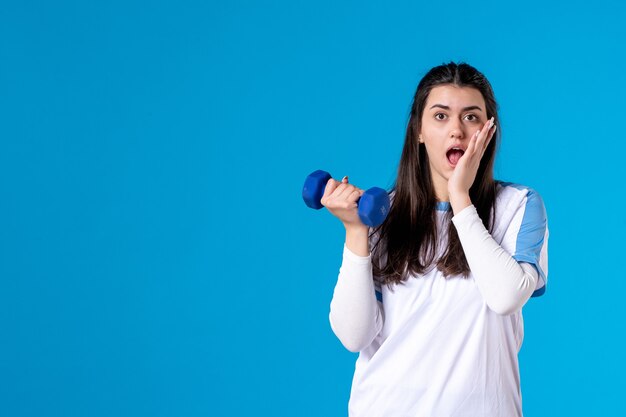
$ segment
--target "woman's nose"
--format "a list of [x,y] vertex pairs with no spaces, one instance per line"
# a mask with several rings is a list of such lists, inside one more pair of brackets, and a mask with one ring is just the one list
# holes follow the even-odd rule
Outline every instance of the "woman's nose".
[[451,138],[458,139],[464,138],[463,137],[463,135],[461,131],[459,130],[453,130],[451,133]]
[[460,122],[456,121],[457,122],[452,122],[452,124],[450,127],[450,136],[453,138],[459,139],[463,139],[465,137],[465,133],[462,126]]

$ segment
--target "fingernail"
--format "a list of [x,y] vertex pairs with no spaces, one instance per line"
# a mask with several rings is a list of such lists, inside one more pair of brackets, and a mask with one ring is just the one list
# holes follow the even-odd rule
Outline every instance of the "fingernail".
[[348,178],[348,176],[344,176],[342,179],[342,182]]

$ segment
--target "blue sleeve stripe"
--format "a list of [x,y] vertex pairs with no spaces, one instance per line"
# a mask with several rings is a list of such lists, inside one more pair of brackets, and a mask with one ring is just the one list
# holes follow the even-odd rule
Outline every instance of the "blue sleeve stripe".
[[[547,226],[547,222],[545,208],[541,197],[531,189],[529,189],[523,218],[517,238],[515,253],[512,257],[519,262],[527,262],[533,264],[546,285],[547,285],[547,278],[540,265],[539,261],[544,243],[545,234]],[[542,288],[535,290],[532,296],[534,297],[542,295],[545,291],[545,284]]]
[[536,297],[540,296],[544,294],[546,290],[546,285],[545,285],[540,288],[535,290],[532,294],[531,297]]

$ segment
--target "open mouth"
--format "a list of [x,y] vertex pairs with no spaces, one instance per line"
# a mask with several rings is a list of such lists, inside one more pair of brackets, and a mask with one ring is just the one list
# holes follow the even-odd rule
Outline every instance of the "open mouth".
[[447,151],[446,155],[448,160],[451,165],[455,166],[463,155],[465,151],[459,148],[453,148]]

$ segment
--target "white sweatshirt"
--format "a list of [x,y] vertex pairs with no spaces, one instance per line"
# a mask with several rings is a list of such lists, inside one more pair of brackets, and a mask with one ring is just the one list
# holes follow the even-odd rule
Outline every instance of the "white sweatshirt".
[[[455,277],[447,279],[435,268],[400,285],[379,287],[372,274],[371,254],[365,257],[354,254],[344,245],[343,260],[331,302],[329,318],[332,329],[347,350],[360,353],[353,382],[349,408],[351,416],[395,415],[401,411],[419,415],[483,415],[479,410],[492,409],[488,416],[521,415],[521,397],[517,356],[523,336],[522,307],[532,295],[542,295],[547,281],[547,224],[543,203],[537,193],[526,187],[499,182],[494,237],[487,232],[473,205],[452,217],[471,271],[469,278]],[[445,230],[446,212],[450,210],[449,203],[438,203],[439,230]],[[507,383],[486,382],[487,375],[493,375],[494,368]],[[463,387],[473,380],[483,381],[478,388],[452,388],[456,384]],[[473,411],[466,414],[449,414],[455,409],[467,411],[468,402],[475,405]],[[478,358],[491,352],[495,363],[482,363]],[[427,362],[419,360],[419,355],[433,358]],[[439,356],[448,351],[448,362]]]

